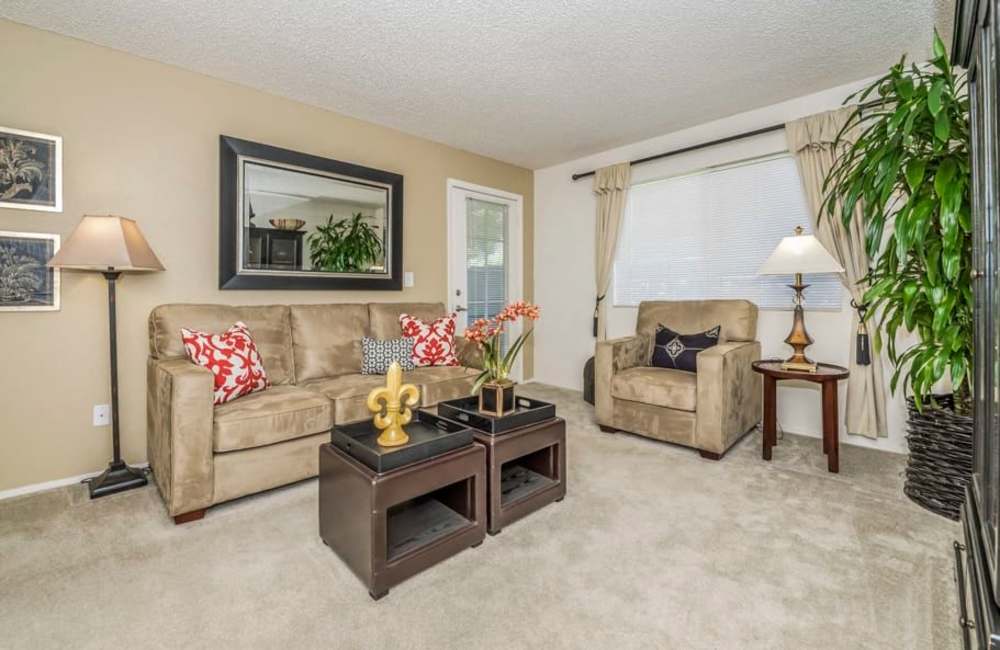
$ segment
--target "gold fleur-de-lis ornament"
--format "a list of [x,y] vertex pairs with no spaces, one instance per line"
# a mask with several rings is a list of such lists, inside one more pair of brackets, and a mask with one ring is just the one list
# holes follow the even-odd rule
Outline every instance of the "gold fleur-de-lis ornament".
[[414,384],[402,384],[402,368],[398,362],[393,362],[388,369],[386,386],[374,389],[367,396],[367,408],[374,413],[373,422],[376,428],[383,430],[377,439],[379,446],[392,447],[405,444],[410,439],[402,427],[412,420],[412,407],[416,406],[419,400],[419,390]]

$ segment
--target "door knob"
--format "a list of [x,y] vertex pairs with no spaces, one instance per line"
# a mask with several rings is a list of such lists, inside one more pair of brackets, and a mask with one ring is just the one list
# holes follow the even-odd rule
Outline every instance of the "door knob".
[[455,313],[456,312],[466,312],[468,311],[466,307],[459,305],[454,308]]

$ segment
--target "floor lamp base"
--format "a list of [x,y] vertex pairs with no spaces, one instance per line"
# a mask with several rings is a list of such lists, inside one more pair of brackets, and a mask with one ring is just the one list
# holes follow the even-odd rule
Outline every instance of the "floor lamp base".
[[131,467],[122,461],[110,463],[108,469],[104,472],[88,481],[89,490],[91,499],[97,498],[147,485],[148,481],[144,470]]

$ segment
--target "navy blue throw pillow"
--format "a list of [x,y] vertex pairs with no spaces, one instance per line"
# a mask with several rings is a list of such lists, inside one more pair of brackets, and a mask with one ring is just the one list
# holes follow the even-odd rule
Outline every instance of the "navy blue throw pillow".
[[718,344],[721,326],[718,325],[704,332],[688,335],[680,334],[659,323],[657,327],[651,365],[657,367],[697,372],[696,356],[701,351]]

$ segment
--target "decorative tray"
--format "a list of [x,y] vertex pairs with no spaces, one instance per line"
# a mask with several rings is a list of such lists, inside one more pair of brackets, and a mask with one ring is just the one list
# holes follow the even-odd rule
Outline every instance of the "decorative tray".
[[378,473],[383,473],[410,464],[428,459],[470,444],[473,440],[473,433],[466,425],[439,417],[424,411],[414,410],[413,420],[403,428],[410,438],[406,444],[394,447],[381,447],[376,441],[381,431],[375,428],[371,420],[367,420],[334,426],[331,432],[331,444]]
[[462,398],[440,402],[437,411],[438,415],[492,435],[502,434],[514,429],[555,418],[555,405],[550,403],[519,396],[515,396],[515,409],[501,417],[478,410],[478,396]]

